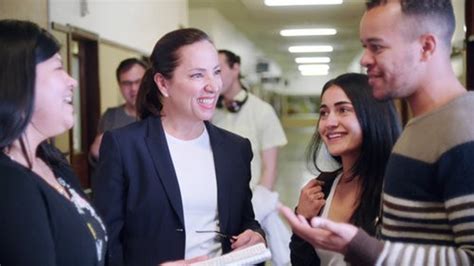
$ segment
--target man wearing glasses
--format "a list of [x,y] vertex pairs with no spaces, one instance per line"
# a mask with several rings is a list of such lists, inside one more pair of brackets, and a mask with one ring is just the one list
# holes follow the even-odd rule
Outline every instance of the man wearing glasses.
[[135,104],[136,99],[142,78],[147,68],[146,63],[136,58],[127,58],[120,63],[116,70],[116,75],[120,90],[125,102],[124,104],[116,107],[108,108],[99,121],[98,129],[98,133],[90,149],[90,157],[92,162],[96,162],[99,157],[99,150],[103,133],[106,131],[122,127],[136,121],[137,119]]

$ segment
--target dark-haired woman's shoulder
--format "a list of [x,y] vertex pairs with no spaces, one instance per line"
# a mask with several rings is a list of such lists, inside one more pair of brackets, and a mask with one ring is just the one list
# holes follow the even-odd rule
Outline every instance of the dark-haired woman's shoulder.
[[31,172],[27,169],[20,165],[16,163],[6,155],[4,153],[0,153],[0,197],[6,195],[3,192],[7,193],[9,190],[16,191],[24,186],[30,186],[34,184],[31,181]]
[[0,214],[2,218],[0,220],[0,263],[7,265],[54,265],[54,254],[50,252],[52,250],[52,243],[51,239],[48,235],[49,231],[47,213],[41,192],[34,180],[33,174],[27,169],[17,164],[2,153],[0,156]]

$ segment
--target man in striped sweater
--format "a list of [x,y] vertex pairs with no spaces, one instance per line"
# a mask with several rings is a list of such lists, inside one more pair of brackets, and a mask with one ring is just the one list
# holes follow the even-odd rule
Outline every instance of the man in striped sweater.
[[365,51],[360,62],[367,69],[374,96],[381,100],[400,98],[406,99],[415,117],[408,123],[395,146],[386,170],[383,198],[381,241],[372,238],[360,229],[348,224],[342,224],[315,217],[310,226],[304,218],[295,216],[290,209],[282,208],[282,212],[291,223],[293,231],[315,246],[343,253],[346,261],[354,265],[474,265],[474,93],[468,93],[456,78],[450,63],[451,39],[456,25],[451,0],[373,0],[367,2],[367,10],[360,23],[360,36]]

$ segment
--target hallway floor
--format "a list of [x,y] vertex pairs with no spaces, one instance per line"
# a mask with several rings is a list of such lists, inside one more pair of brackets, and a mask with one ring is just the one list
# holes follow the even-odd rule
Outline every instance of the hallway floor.
[[295,207],[298,200],[299,194],[301,189],[314,175],[309,172],[306,165],[305,152],[311,138],[314,132],[314,127],[305,127],[303,128],[285,128],[285,132],[288,140],[288,144],[279,150],[278,163],[278,178],[275,189],[280,195],[280,201],[291,208]]

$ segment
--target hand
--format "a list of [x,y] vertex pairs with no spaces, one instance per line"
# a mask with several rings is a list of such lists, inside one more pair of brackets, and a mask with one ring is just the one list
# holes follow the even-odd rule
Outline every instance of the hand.
[[322,191],[322,186],[324,182],[314,179],[312,179],[302,188],[299,199],[297,207],[296,212],[301,215],[307,219],[310,219],[318,214],[325,203],[324,194]]
[[294,233],[302,238],[316,248],[320,248],[345,254],[349,243],[355,236],[358,229],[354,226],[350,224],[340,223],[333,222],[327,219],[316,217],[311,220],[311,226],[303,215],[295,215],[291,209],[285,206],[280,206],[279,208],[280,212],[288,221]]
[[99,133],[95,138],[90,148],[90,153],[92,157],[96,160],[98,160],[99,156],[99,153],[102,140],[103,134],[104,133]]
[[247,229],[242,233],[237,236],[236,235],[236,240],[233,241],[231,247],[234,251],[240,249],[254,245],[258,243],[264,243],[265,245],[265,241],[262,235],[256,232],[249,229]]
[[204,255],[204,256],[195,257],[191,259],[186,260],[182,260],[166,262],[159,265],[163,266],[180,266],[187,265],[198,262],[203,261],[208,259],[208,257]]

